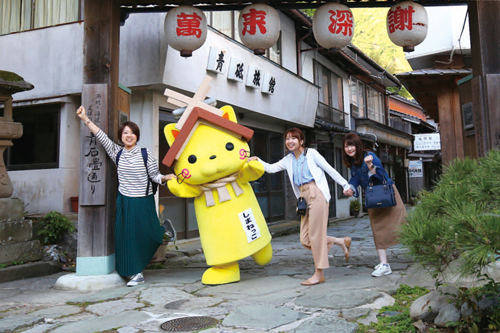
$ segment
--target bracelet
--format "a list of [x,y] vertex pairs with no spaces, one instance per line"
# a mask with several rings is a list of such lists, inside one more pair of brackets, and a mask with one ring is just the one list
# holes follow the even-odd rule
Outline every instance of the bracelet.
[[86,125],[87,125],[92,121],[89,119],[83,123],[85,124]]

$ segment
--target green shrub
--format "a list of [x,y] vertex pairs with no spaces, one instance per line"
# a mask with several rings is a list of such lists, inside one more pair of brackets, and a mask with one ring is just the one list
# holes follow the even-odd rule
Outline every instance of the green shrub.
[[410,213],[407,218],[408,223],[403,226],[401,236],[401,242],[409,249],[411,254],[431,272],[435,278],[439,277],[452,261],[460,258],[461,276],[475,275],[488,265],[494,262],[500,255],[500,151],[492,150],[488,155],[478,161],[467,158],[454,160],[445,170],[432,192],[425,191],[420,193],[420,201]]
[[41,219],[41,230],[37,233],[43,244],[54,244],[60,241],[64,235],[64,234],[73,232],[75,228],[74,224],[66,217],[60,213],[55,211],[50,211],[46,216]]
[[500,307],[484,311],[477,306],[476,301],[488,296],[500,294],[500,283],[493,280],[486,272],[485,268],[500,258],[500,150],[491,150],[488,155],[476,161],[468,158],[454,161],[447,167],[432,192],[424,191],[419,194],[420,198],[419,202],[409,214],[400,234],[401,243],[409,249],[410,254],[430,272],[438,286],[446,268],[455,260],[457,263],[462,277],[474,276],[481,287],[468,289],[462,288],[456,306],[467,303],[473,311],[473,315],[462,320],[458,327],[473,327],[475,332],[491,332],[500,329]]

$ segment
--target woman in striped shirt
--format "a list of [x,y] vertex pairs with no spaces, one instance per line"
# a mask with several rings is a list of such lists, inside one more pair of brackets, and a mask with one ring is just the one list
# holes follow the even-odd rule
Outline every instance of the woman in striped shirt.
[[163,236],[166,228],[171,229],[172,225],[164,225],[164,229],[159,223],[159,219],[156,213],[152,182],[164,185],[166,181],[177,177],[173,174],[162,175],[159,171],[157,162],[148,149],[144,151],[137,144],[140,138],[140,132],[138,126],[134,123],[129,121],[119,126],[118,135],[124,147],[118,145],[109,139],[107,135],[87,117],[84,107],[80,106],[77,111],[78,115],[103,146],[111,159],[117,164],[118,184],[118,193],[116,205],[115,230],[115,246],[116,270],[122,276],[131,278],[126,285],[133,286],[144,282],[143,271],[150,261],[157,249],[163,242]]

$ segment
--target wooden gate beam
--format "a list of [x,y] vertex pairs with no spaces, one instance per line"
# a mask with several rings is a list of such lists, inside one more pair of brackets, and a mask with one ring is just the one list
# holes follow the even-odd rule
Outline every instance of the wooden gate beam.
[[500,25],[498,25],[498,18],[500,15],[500,1],[492,1],[472,0],[468,1],[469,11],[469,20],[471,47],[473,66],[473,77],[472,86],[474,91],[473,110],[475,121],[475,129],[477,148],[477,153],[479,157],[484,156],[491,149],[500,146],[500,106],[498,102],[500,91],[500,63],[497,58],[500,53]]

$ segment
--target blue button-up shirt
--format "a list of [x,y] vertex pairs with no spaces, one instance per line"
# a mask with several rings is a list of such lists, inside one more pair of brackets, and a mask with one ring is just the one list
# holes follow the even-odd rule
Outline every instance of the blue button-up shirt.
[[304,184],[306,184],[314,180],[314,178],[311,173],[307,164],[307,158],[303,151],[298,160],[294,156],[293,163],[293,176],[294,184],[298,186],[300,186]]

